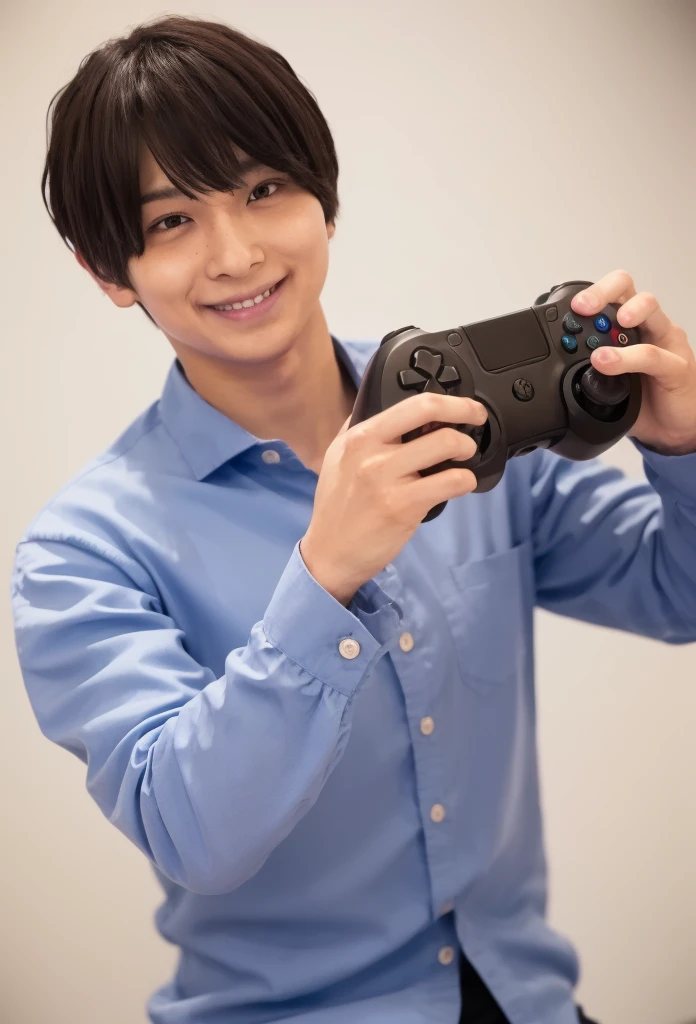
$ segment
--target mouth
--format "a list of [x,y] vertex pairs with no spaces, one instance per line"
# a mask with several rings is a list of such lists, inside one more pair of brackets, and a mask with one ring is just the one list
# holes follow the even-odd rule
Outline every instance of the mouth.
[[245,300],[247,305],[235,303],[233,308],[230,304],[208,305],[203,307],[217,316],[227,320],[240,321],[255,319],[265,315],[275,306],[287,280],[287,275],[262,295],[259,301],[255,299]]

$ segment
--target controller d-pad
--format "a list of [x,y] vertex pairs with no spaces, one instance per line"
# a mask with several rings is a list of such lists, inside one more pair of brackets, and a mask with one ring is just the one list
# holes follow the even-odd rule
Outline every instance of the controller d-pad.
[[445,393],[461,381],[456,367],[451,365],[443,365],[443,355],[426,348],[419,348],[413,354],[411,360],[411,368],[399,372],[398,377],[400,386],[406,390],[414,390],[421,393],[426,392]]

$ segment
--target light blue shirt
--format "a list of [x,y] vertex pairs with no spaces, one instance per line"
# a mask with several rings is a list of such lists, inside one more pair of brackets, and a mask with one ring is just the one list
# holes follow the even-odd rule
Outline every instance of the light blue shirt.
[[[572,946],[545,923],[546,885],[535,740],[533,606],[680,644],[696,640],[696,455],[664,457],[642,448],[649,482],[632,480],[600,462],[573,463],[544,450],[511,461],[495,490],[450,501],[441,517],[421,525],[396,558],[343,607],[308,573],[297,547],[310,521],[317,477],[282,440],[256,438],[202,400],[173,361],[162,396],[42,508],[18,544],[12,586],[17,648],[29,697],[43,733],[87,764],[87,788],[104,813],[151,860],[166,895],[155,920],[162,935],[182,949],[176,976],[149,1001],[150,1019],[157,1024],[428,1024],[457,1022],[460,1003],[457,957],[460,944],[513,1024],[577,1024],[573,996],[579,965]],[[338,343],[334,347],[357,385],[377,342]]]

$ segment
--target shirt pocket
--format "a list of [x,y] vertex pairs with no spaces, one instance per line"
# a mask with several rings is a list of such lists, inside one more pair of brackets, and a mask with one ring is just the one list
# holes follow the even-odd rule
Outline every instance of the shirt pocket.
[[493,693],[510,686],[529,669],[532,641],[533,605],[531,581],[530,544],[525,543],[450,567],[447,591],[446,612],[455,645],[458,665],[463,681],[480,694]]

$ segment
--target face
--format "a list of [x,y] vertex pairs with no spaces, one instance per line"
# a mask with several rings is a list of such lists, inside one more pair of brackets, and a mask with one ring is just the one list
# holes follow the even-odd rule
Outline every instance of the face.
[[[129,307],[139,299],[170,341],[186,366],[186,355],[242,363],[256,363],[274,359],[321,315],[319,300],[328,269],[328,243],[334,232],[334,224],[326,224],[319,199],[294,183],[288,174],[262,166],[242,172],[247,185],[233,193],[213,193],[190,200],[176,191],[146,147],[141,148],[140,194],[147,199],[142,205],[142,224],[145,246],[142,256],[130,259],[128,269],[132,290],[99,283],[116,304]],[[217,311],[214,306],[255,297],[282,281],[275,294],[239,312]],[[170,195],[148,198],[148,194],[169,190]],[[236,151],[242,161],[247,155]]]

